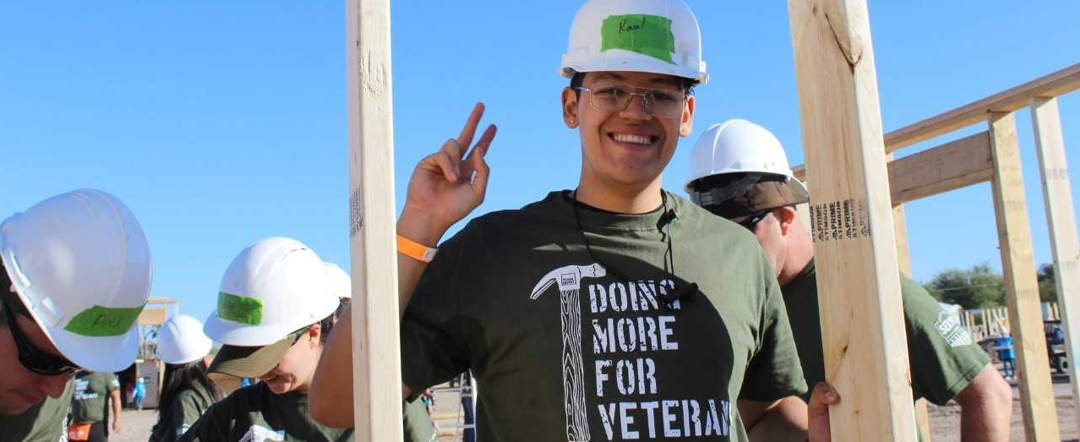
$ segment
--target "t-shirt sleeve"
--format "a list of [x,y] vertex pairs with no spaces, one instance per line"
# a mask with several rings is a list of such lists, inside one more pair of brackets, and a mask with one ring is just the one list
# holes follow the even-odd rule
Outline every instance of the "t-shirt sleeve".
[[740,399],[760,401],[772,401],[804,393],[807,389],[786,311],[778,284],[771,268],[766,261],[761,267],[764,298],[762,303],[761,324],[756,353],[750,359],[743,385],[740,394]]
[[178,440],[182,435],[186,433],[193,424],[198,421],[201,416],[201,402],[197,392],[193,391],[187,391],[179,396],[169,411],[169,415],[161,424],[163,427],[160,440],[163,442],[170,442]]
[[110,374],[108,379],[106,383],[106,388],[108,393],[112,393],[114,391],[119,390],[120,386],[118,378],[115,374]]
[[435,435],[434,426],[431,418],[428,414],[425,406],[422,401],[414,401],[410,403],[406,401],[403,405],[403,422],[404,438],[405,442],[429,442],[434,439]]
[[210,406],[177,440],[181,442],[224,442],[228,440],[228,434],[232,426],[229,415],[229,410],[233,395],[230,396]]
[[462,336],[467,321],[460,315],[459,296],[460,290],[468,290],[469,278],[474,278],[463,261],[469,247],[470,225],[440,246],[440,250],[422,275],[402,319],[400,333],[403,382],[413,390],[413,399],[429,387],[447,381],[469,368],[467,347]]
[[990,358],[972,339],[966,328],[961,324],[957,315],[945,311],[931,295],[917,283],[901,275],[901,285],[905,315],[914,398],[925,398],[936,405],[944,405],[970,384],[974,379],[990,362]]

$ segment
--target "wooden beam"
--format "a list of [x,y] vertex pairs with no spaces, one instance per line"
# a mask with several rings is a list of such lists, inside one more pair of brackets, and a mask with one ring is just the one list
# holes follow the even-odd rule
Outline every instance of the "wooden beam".
[[1061,70],[988,97],[888,133],[885,137],[885,149],[890,152],[968,126],[985,121],[991,112],[1011,112],[1027,106],[1031,97],[1055,97],[1080,88],[1080,62]]
[[801,181],[806,181],[806,168],[805,164],[801,164],[793,167],[792,170],[795,177]]
[[[887,155],[892,204],[897,205],[935,195],[990,180],[993,173],[988,132],[981,132],[896,160],[892,160],[892,154]],[[805,165],[799,165],[792,169],[796,178],[804,181],[806,174]]]
[[[1026,106],[1031,98],[1052,98],[1080,88],[1080,62],[1058,71],[988,97],[887,133],[884,137],[886,151],[890,153],[904,147],[972,125],[986,120],[990,112],[1011,112]],[[806,172],[803,164],[793,167],[797,177]]]
[[889,163],[889,178],[893,204],[896,205],[991,180],[993,173],[993,166],[988,133],[982,132],[952,142],[893,161]]
[[352,353],[355,438],[358,442],[377,442],[403,439],[402,424],[395,216],[390,31],[389,0],[346,0],[348,125],[349,218],[352,279]]
[[137,320],[139,326],[158,326],[167,321],[167,310],[163,308],[144,308],[140,313]]
[[800,104],[804,149],[807,160],[812,199],[811,210],[827,380],[837,388],[843,400],[831,409],[832,440],[913,441],[916,436],[900,290],[874,61],[867,8],[864,0],[788,0]]
[[[905,217],[903,205],[897,204],[892,209],[897,255],[898,266],[901,272],[910,277],[912,273],[911,268]],[[924,399],[920,399],[915,402],[915,415],[918,433],[922,442],[931,442],[930,424],[927,401]],[[892,154],[887,154],[886,160],[892,162]]]
[[1006,291],[1006,297],[1010,326],[1017,357],[1017,370],[1020,380],[1020,391],[1026,440],[1030,442],[1047,441],[1060,441],[1054,395],[1052,389],[1031,241],[1030,226],[1028,218],[1015,124],[1014,114],[993,112],[989,119],[991,145],[994,165],[993,193]]
[[1066,351],[1069,362],[1068,370],[1072,387],[1074,407],[1080,414],[1080,329],[1080,246],[1077,235],[1077,228],[1066,159],[1066,154],[1056,98],[1032,98],[1030,104],[1050,235],[1055,272],[1058,303],[1064,331],[1066,335]]

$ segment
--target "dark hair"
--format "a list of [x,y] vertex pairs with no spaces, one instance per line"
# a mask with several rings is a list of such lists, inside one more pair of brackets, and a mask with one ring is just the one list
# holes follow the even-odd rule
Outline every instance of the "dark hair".
[[321,328],[320,343],[325,344],[339,317],[348,309],[351,304],[351,299],[347,298],[339,298],[339,305],[332,314],[320,321],[319,324]]
[[186,364],[166,364],[163,386],[159,403],[159,418],[154,427],[155,431],[170,416],[177,397],[182,391],[201,386],[211,395],[211,401],[215,402],[222,398],[221,392],[208,376],[207,366],[203,358]]
[[[580,90],[578,88],[582,86],[587,73],[581,72],[576,72],[571,79],[569,87],[573,90],[576,96],[580,98]],[[693,88],[699,84],[699,81],[682,77],[676,77],[679,79],[681,88],[687,95],[691,95],[694,93]]]
[[[12,313],[31,318],[31,315],[16,293],[12,289],[13,284],[2,261],[0,261],[0,302],[5,303]],[[6,324],[6,323],[0,314],[0,324]]]

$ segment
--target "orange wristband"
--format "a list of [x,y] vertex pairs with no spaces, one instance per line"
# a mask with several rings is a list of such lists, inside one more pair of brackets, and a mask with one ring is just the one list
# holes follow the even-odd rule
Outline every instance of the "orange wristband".
[[434,257],[438,249],[425,246],[410,239],[404,237],[399,234],[397,237],[397,246],[398,252],[405,255],[425,263],[429,263]]

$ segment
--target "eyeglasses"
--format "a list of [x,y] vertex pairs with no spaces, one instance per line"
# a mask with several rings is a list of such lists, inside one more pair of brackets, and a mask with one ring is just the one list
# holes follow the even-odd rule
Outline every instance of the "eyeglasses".
[[35,347],[19,327],[7,303],[2,303],[3,315],[7,324],[18,351],[18,360],[26,369],[35,373],[46,376],[57,376],[73,374],[81,370],[81,368],[64,358],[52,355]]
[[574,87],[575,90],[590,92],[590,104],[595,108],[602,111],[622,111],[628,108],[634,96],[640,96],[644,104],[644,108],[647,113],[657,117],[676,118],[682,115],[686,98],[685,92],[672,90],[638,88],[622,85],[605,83],[586,87]]
[[752,214],[740,221],[736,223],[746,228],[752,232],[756,231],[756,225],[771,213],[773,209],[767,209]]

